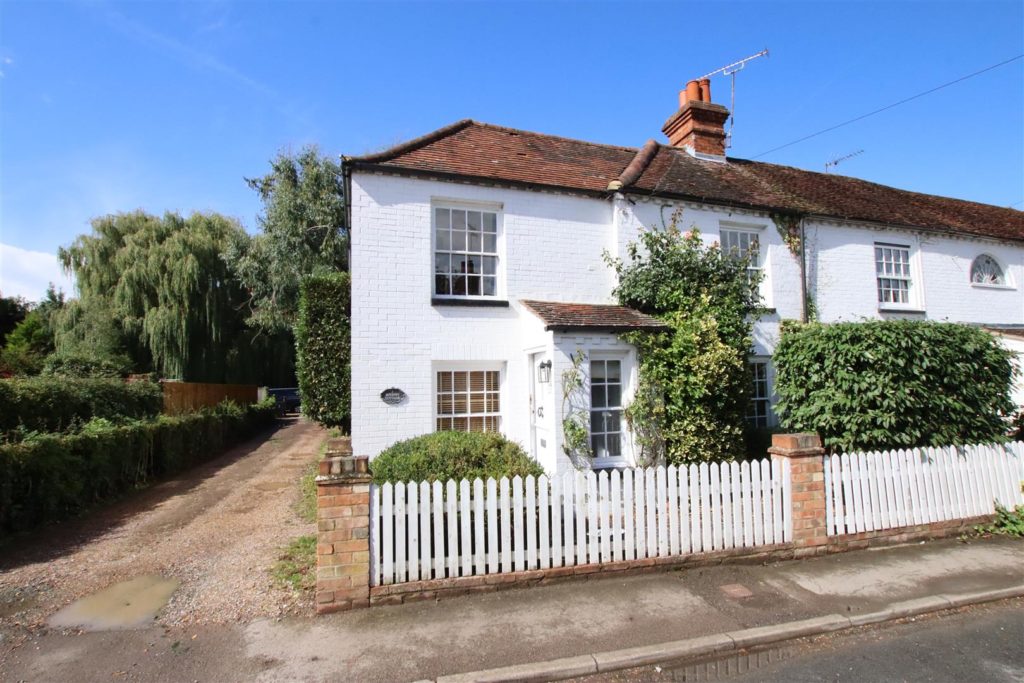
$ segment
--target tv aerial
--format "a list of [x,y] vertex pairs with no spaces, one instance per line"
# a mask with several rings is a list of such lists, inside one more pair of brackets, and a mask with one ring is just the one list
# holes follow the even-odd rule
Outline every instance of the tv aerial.
[[834,157],[826,162],[824,171],[827,175],[833,169],[841,163],[862,154],[865,150],[861,149],[840,157]]
[[750,56],[707,73],[698,80],[709,79],[713,76],[718,74],[730,76],[731,80],[730,122],[726,140],[726,146],[730,148],[735,116],[735,92],[736,74],[744,68],[747,63],[761,57],[769,57],[769,50],[766,48],[756,54]]

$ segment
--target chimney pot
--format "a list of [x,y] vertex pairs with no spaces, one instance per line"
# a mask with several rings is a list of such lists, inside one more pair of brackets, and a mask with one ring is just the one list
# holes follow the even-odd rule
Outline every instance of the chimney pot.
[[699,81],[700,100],[706,102],[711,102],[711,92],[710,79],[704,78]]
[[701,89],[698,80],[692,80],[687,83],[685,91],[680,93],[680,107],[684,107],[688,101],[701,101]]

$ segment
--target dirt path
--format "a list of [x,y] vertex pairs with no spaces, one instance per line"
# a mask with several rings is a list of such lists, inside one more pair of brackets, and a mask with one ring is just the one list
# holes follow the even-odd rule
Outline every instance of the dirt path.
[[309,598],[272,584],[269,571],[281,547],[299,535],[315,533],[315,524],[305,521],[295,512],[301,475],[315,458],[326,433],[313,423],[293,420],[281,422],[280,428],[240,445],[217,459],[84,518],[39,531],[25,540],[19,539],[0,550],[0,643],[42,629],[48,616],[71,601],[115,583],[145,574],[155,574],[180,580],[180,584],[156,623],[169,627],[193,624],[235,622],[298,612],[310,607]]

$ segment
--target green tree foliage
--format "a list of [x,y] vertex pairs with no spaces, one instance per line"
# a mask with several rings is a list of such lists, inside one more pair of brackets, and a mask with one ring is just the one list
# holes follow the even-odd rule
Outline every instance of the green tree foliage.
[[105,216],[92,221],[93,233],[80,236],[72,245],[58,252],[64,267],[75,275],[81,298],[66,305],[58,324],[57,351],[79,357],[98,355],[102,359],[131,358],[136,370],[152,369],[169,378],[211,382],[273,381],[282,371],[280,359],[287,356],[286,340],[259,335],[246,328],[243,309],[247,296],[222,256],[228,245],[245,236],[237,221],[215,214],[195,213],[186,218],[172,212],[159,217],[139,211]]
[[786,429],[819,433],[827,447],[840,451],[884,449],[990,442],[1003,440],[1014,407],[1009,397],[1014,371],[1012,356],[993,336],[977,328],[959,324],[898,320],[829,324],[787,324],[775,352],[777,411]]
[[706,246],[697,230],[683,234],[677,229],[678,212],[665,230],[643,230],[639,242],[629,245],[627,260],[609,259],[620,280],[615,292],[620,303],[657,317],[667,324],[667,332],[632,332],[623,337],[637,347],[640,365],[638,389],[633,403],[626,409],[626,417],[640,445],[644,462],[677,464],[738,458],[744,454],[744,428],[752,377],[747,361],[752,342],[752,321],[761,311],[756,279],[748,274],[749,259],[723,252],[717,243]]
[[51,283],[44,299],[30,310],[24,318],[7,337],[6,344],[0,352],[0,373],[19,375],[30,375],[37,374],[42,370],[44,359],[55,350],[54,331],[55,318],[65,304],[64,292],[57,292]]
[[350,278],[346,272],[307,277],[302,284],[298,319],[295,329],[297,360],[297,371],[303,414],[327,426],[339,426],[348,431],[350,424],[350,370],[351,354],[350,331]]
[[4,297],[0,296],[0,349],[6,344],[6,338],[27,315],[30,309],[30,304],[24,298],[18,297]]
[[271,172],[263,177],[247,179],[248,184],[258,193],[263,204],[263,211],[259,218],[261,233],[253,237],[237,234],[227,253],[229,263],[249,294],[246,301],[250,324],[266,331],[290,330],[298,314],[300,281],[306,276],[347,270],[348,235],[345,229],[343,187],[340,165],[319,153],[315,146],[309,146],[296,155],[281,153],[271,162]]
[[466,480],[534,475],[539,476],[544,473],[543,468],[523,451],[521,446],[497,433],[485,433],[442,431],[417,437],[396,443],[378,455],[370,464],[375,483],[389,482]]

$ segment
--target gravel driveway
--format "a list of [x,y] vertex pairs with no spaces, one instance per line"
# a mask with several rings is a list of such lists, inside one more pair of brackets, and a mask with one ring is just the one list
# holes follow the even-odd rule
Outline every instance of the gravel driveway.
[[327,432],[311,422],[293,419],[280,422],[279,428],[240,445],[219,458],[83,518],[62,523],[9,543],[0,552],[0,640],[6,646],[44,628],[46,617],[73,600],[118,582],[151,573],[179,580],[180,584],[156,622],[167,627],[244,621],[312,610],[311,598],[273,584],[268,573],[280,547],[299,535],[315,533],[315,525],[300,518],[295,511],[301,475],[314,459]]

